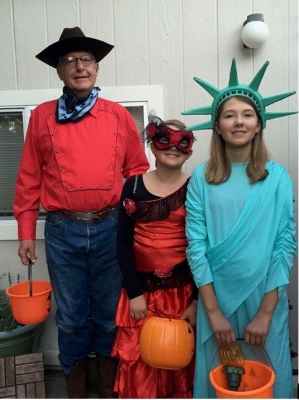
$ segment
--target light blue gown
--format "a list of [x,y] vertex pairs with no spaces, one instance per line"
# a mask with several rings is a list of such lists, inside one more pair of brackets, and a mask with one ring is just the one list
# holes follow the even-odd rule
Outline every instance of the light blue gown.
[[[267,353],[256,347],[241,343],[245,358],[263,362],[271,366],[268,357],[276,374],[274,389],[274,398],[293,398],[293,388],[290,355],[288,319],[289,314],[288,301],[285,289],[288,284],[296,250],[294,209],[293,204],[293,184],[286,170],[279,164],[269,161],[266,166],[269,173],[267,178],[252,185],[246,174],[246,164],[232,164],[232,173],[228,181],[219,185],[209,185],[204,178],[205,164],[199,165],[193,172],[188,187],[186,206],[187,213],[186,228],[188,242],[187,255],[196,285],[200,287],[209,283],[213,284],[220,309],[232,325],[237,337],[244,338],[246,327],[256,314],[265,293],[277,288],[279,297],[267,338],[265,349]],[[209,371],[220,364],[218,356],[218,346],[208,321],[203,304],[199,295],[197,318],[197,341],[194,398],[216,398],[216,393],[209,380]]]

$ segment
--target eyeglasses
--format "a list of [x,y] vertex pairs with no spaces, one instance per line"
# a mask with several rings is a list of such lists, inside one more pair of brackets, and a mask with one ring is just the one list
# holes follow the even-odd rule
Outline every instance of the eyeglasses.
[[68,68],[74,68],[77,64],[78,60],[80,60],[84,67],[87,67],[91,65],[91,63],[95,61],[93,57],[92,56],[84,55],[86,56],[78,57],[69,57],[62,60],[63,64]]

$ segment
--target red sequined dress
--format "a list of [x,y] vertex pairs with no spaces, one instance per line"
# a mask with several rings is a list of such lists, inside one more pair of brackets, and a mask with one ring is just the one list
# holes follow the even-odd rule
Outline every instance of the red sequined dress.
[[185,233],[185,209],[184,204],[187,187],[187,182],[176,192],[164,198],[160,198],[150,194],[144,186],[142,176],[130,178],[126,183],[123,192],[119,221],[118,240],[118,256],[124,279],[124,288],[121,295],[116,316],[116,323],[118,330],[111,355],[120,359],[114,389],[121,398],[192,398],[194,367],[194,360],[186,367],[180,370],[165,370],[151,367],[141,360],[139,345],[139,337],[141,328],[147,319],[156,315],[150,311],[145,319],[139,320],[131,319],[129,311],[129,299],[136,297],[143,293],[149,309],[165,314],[171,318],[179,318],[197,295],[191,272],[186,259],[185,251],[187,244]]

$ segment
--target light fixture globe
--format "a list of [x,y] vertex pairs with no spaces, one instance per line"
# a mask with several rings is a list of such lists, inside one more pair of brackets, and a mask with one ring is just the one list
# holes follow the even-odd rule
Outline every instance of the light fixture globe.
[[246,20],[243,24],[243,28],[241,37],[245,47],[253,49],[260,48],[267,40],[269,35],[269,31],[268,27],[264,21],[264,15],[260,13],[256,13],[248,15]]
[[252,21],[254,22],[250,22],[245,25],[242,31],[242,40],[245,45],[249,48],[254,49],[259,48],[267,41],[269,34],[269,30],[267,26],[264,22],[260,21]]

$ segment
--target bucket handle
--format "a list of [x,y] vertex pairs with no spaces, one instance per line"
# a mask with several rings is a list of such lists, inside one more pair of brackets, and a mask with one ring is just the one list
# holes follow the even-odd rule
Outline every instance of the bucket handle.
[[[273,370],[275,372],[272,362],[265,348],[262,348],[262,349],[266,355]],[[219,345],[214,355],[210,366],[209,371],[211,371],[211,368],[213,364],[215,358],[219,349]],[[236,341],[245,341],[245,339],[243,338],[236,338]]]
[[157,315],[159,317],[163,317],[167,318],[170,322],[171,320],[171,318],[163,312],[161,311],[156,311],[155,309],[148,307],[148,310],[153,313]]
[[31,298],[32,296],[32,267],[33,263],[30,258],[29,260],[28,269],[28,273],[29,289],[29,294]]

